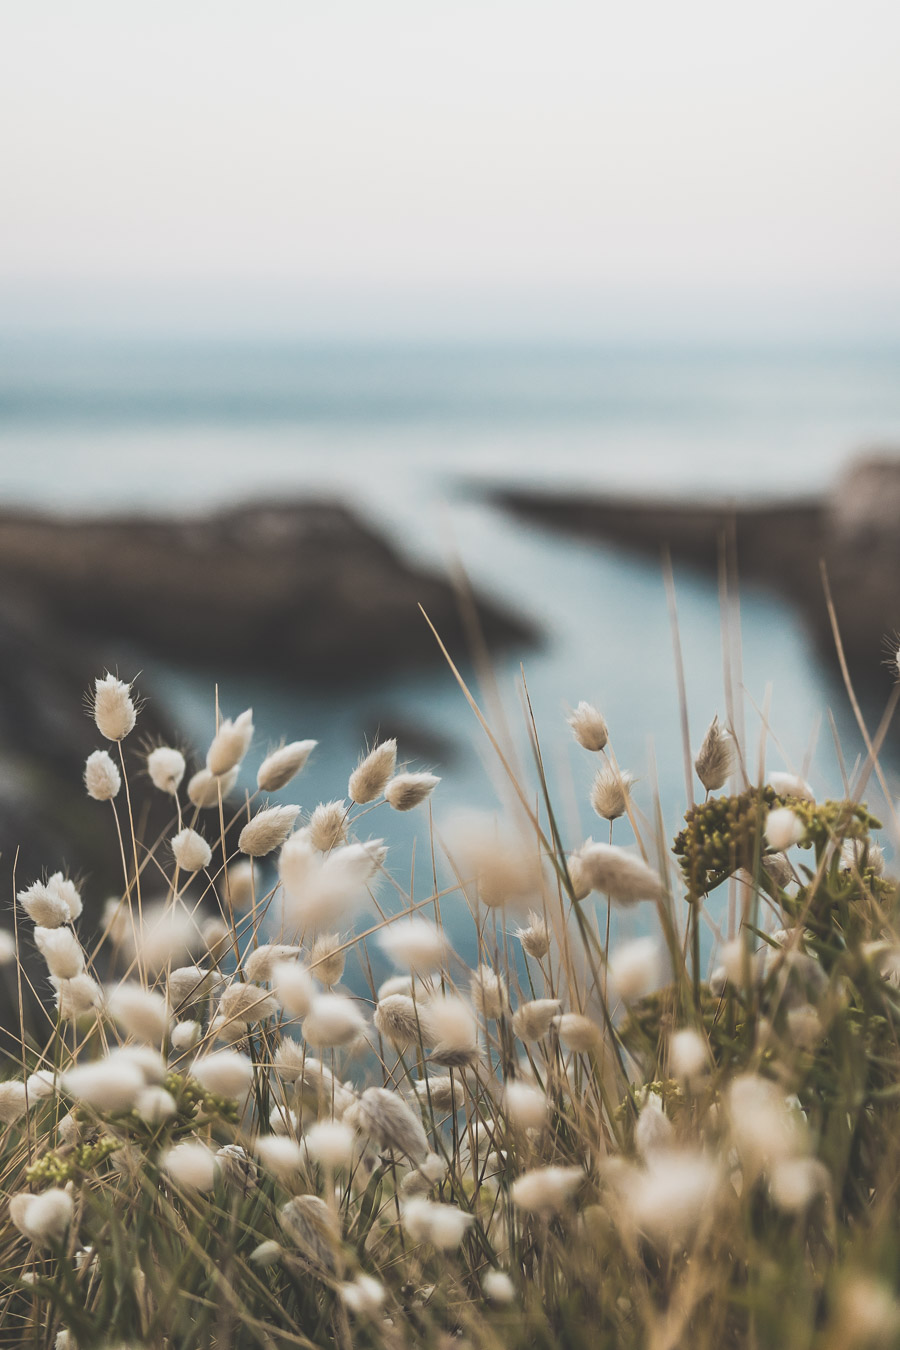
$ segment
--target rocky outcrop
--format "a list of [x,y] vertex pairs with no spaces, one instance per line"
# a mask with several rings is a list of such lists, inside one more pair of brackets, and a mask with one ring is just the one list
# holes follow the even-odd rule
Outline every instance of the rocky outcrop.
[[561,495],[505,489],[492,493],[493,501],[521,516],[591,540],[610,542],[656,558],[666,545],[676,560],[715,575],[724,552],[736,560],[738,579],[766,584],[789,599],[799,610],[826,661],[837,664],[820,567],[825,564],[850,670],[864,692],[880,698],[896,674],[883,659],[900,627],[900,524],[900,456],[878,456],[853,462],[829,493],[802,501],[750,504],[725,501],[706,503]]
[[[54,628],[81,641],[112,638],[176,661],[221,670],[255,670],[311,684],[363,682],[375,673],[439,663],[442,658],[418,608],[421,603],[451,651],[463,658],[468,644],[458,601],[451,585],[442,577],[410,564],[393,546],[344,507],[327,502],[264,504],[197,517],[72,519],[21,513],[0,515],[0,589],[15,593],[44,615]],[[488,646],[531,642],[537,636],[530,624],[480,597],[475,604]]]

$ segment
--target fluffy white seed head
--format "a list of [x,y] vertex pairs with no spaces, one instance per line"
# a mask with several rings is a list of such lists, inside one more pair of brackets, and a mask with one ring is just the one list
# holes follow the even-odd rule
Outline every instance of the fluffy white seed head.
[[214,1188],[217,1168],[216,1157],[205,1144],[200,1142],[186,1141],[166,1150],[161,1157],[162,1168],[176,1186],[187,1191],[209,1192]]
[[774,1162],[768,1177],[768,1191],[775,1205],[786,1213],[797,1214],[807,1209],[820,1195],[827,1194],[830,1184],[830,1175],[826,1167],[818,1159],[803,1157],[787,1157]]
[[536,1041],[546,1035],[560,1011],[560,1001],[555,999],[539,999],[522,1003],[513,1016],[513,1031],[516,1037],[524,1041]]
[[166,998],[159,992],[145,988],[135,982],[123,982],[113,989],[108,996],[107,1005],[109,1013],[117,1024],[126,1034],[150,1045],[160,1045],[169,1029],[169,1014]]
[[309,952],[309,972],[330,990],[340,981],[346,964],[346,943],[339,933],[325,933],[317,937]]
[[145,1088],[138,1096],[135,1103],[135,1110],[142,1120],[150,1126],[158,1126],[174,1116],[177,1110],[176,1102],[170,1093],[163,1087],[153,1085]]
[[411,810],[425,801],[431,794],[440,781],[435,775],[428,773],[404,773],[394,776],[384,789],[384,796],[390,806],[395,810],[402,812]]
[[150,752],[147,758],[147,769],[154,786],[162,792],[172,795],[176,795],[184,775],[186,767],[185,759],[181,752],[172,747],[160,746]]
[[707,1038],[692,1028],[682,1028],[672,1034],[669,1043],[669,1063],[670,1071],[674,1077],[689,1083],[699,1078],[708,1071],[711,1065],[711,1057]]
[[247,953],[242,964],[245,978],[254,983],[264,983],[271,980],[275,966],[281,962],[288,962],[299,955],[299,946],[283,943],[263,944]]
[[885,868],[885,857],[883,849],[872,840],[850,839],[844,841],[841,848],[841,864],[845,869],[860,872],[870,870],[877,876],[883,875]]
[[351,1125],[343,1121],[323,1120],[311,1126],[304,1135],[308,1156],[325,1168],[332,1171],[352,1164],[356,1135]]
[[440,995],[428,1000],[426,1010],[427,1025],[434,1048],[433,1056],[438,1062],[453,1063],[457,1061],[462,1064],[477,1053],[478,1027],[471,1005],[455,995]]
[[591,885],[591,889],[607,895],[616,903],[628,905],[644,900],[657,900],[665,893],[660,876],[638,856],[614,845],[596,843],[582,850],[580,855],[586,878]]
[[211,972],[196,965],[187,965],[175,969],[170,972],[167,979],[167,993],[169,1008],[174,1012],[181,1014],[207,992],[211,978]]
[[203,768],[194,774],[188,782],[187,793],[192,804],[199,809],[210,809],[218,806],[220,792],[223,802],[234,788],[238,775],[238,768],[235,767],[226,773],[218,776],[214,774],[207,768]]
[[801,1115],[790,1106],[775,1083],[758,1075],[744,1074],[734,1079],[729,1087],[726,1100],[727,1113],[732,1139],[746,1169],[753,1173],[763,1170],[778,1161],[803,1154],[807,1146],[806,1130]]
[[768,844],[779,853],[783,853],[801,841],[805,833],[805,825],[789,807],[781,807],[770,811],[767,816],[765,826],[765,833]]
[[695,761],[695,769],[706,791],[717,791],[723,787],[734,768],[736,760],[735,742],[729,732],[720,726],[717,714],[709,726]]
[[365,804],[375,800],[382,795],[395,772],[397,753],[397,743],[395,739],[389,739],[380,743],[364,758],[350,776],[348,787],[348,796],[355,804]]
[[798,776],[785,772],[774,771],[769,774],[767,781],[778,797],[794,797],[815,802],[814,792],[808,783]]
[[578,1189],[585,1177],[581,1167],[549,1166],[530,1170],[517,1177],[510,1188],[510,1197],[515,1207],[525,1212],[548,1215],[561,1211]]
[[145,1076],[135,1063],[109,1057],[103,1060],[77,1065],[65,1072],[61,1079],[63,1090],[77,1101],[100,1112],[118,1113],[130,1110],[146,1085]]
[[474,1221],[474,1216],[468,1214],[454,1206],[436,1203],[422,1197],[413,1197],[402,1206],[401,1221],[404,1229],[413,1241],[430,1243],[441,1251],[455,1250],[460,1244],[468,1228]]
[[542,916],[531,910],[528,916],[529,922],[527,927],[518,929],[516,935],[519,939],[526,954],[537,960],[543,959],[549,951],[550,945],[550,933],[548,925]]
[[255,893],[253,863],[249,857],[230,864],[227,869],[226,892],[234,909],[239,912],[251,909]]
[[257,787],[264,792],[273,792],[281,789],[303,770],[311,753],[319,742],[307,739],[290,743],[270,753],[261,764],[257,774]]
[[378,944],[395,966],[415,974],[428,974],[441,968],[447,953],[446,943],[442,932],[432,923],[420,917],[414,916],[394,922],[382,929],[378,936]]
[[482,1016],[489,1020],[497,1020],[508,1010],[509,1000],[506,982],[501,974],[486,964],[481,964],[473,974],[470,981],[470,990],[473,1003]]
[[274,1015],[277,1010],[276,1002],[272,995],[258,985],[246,982],[234,981],[223,990],[219,1004],[219,1014],[224,1022],[238,1022],[246,1026],[254,1025]]
[[577,1053],[589,1053],[598,1050],[602,1038],[600,1029],[595,1022],[581,1013],[569,1012],[552,1018],[552,1023],[564,1047]]
[[351,999],[335,994],[322,994],[314,998],[309,1012],[303,1022],[303,1034],[308,1044],[317,1049],[334,1048],[348,1045],[364,1034],[366,1026],[365,1020],[356,1003]]
[[65,904],[68,910],[70,920],[74,921],[81,915],[83,906],[81,896],[73,881],[59,871],[52,874],[47,880],[47,891]]
[[543,877],[539,850],[535,848],[533,840],[511,828],[499,828],[494,821],[478,813],[464,812],[458,814],[450,832],[450,851],[459,875],[476,880],[480,902],[491,908],[520,905],[540,895],[543,888]]
[[37,1102],[48,1099],[58,1091],[58,1080],[53,1071],[41,1069],[34,1072],[27,1077],[26,1084],[29,1106],[33,1106]]
[[170,844],[178,866],[185,872],[193,873],[208,867],[212,857],[211,849],[203,836],[193,829],[186,827],[172,837]]
[[29,1102],[25,1083],[18,1080],[2,1080],[0,1084],[0,1120],[5,1124],[11,1124],[23,1117],[26,1113]]
[[92,703],[92,709],[95,722],[102,735],[112,741],[121,741],[134,727],[136,720],[136,712],[134,703],[131,697],[131,685],[123,682],[112,675],[108,673],[105,677],[96,679]]
[[71,979],[61,979],[51,976],[51,982],[55,991],[57,1012],[61,1019],[67,1021],[76,1021],[80,1018],[94,1012],[102,1002],[102,990],[98,983],[87,974],[80,974]]
[[45,929],[57,928],[69,922],[70,917],[68,905],[57,893],[51,891],[48,885],[35,881],[31,886],[19,892],[17,898],[22,908],[35,924]]
[[650,936],[632,940],[617,947],[609,958],[608,970],[610,986],[619,998],[626,1002],[640,998],[659,987],[663,974],[663,955],[658,941]]
[[293,1016],[303,1018],[309,1013],[317,991],[315,984],[308,970],[296,960],[278,961],[274,966],[271,978],[273,994],[283,1009]]
[[592,807],[601,818],[611,821],[623,815],[626,811],[631,787],[634,781],[632,775],[626,772],[620,771],[612,766],[606,766],[599,771],[592,786],[590,797]]
[[248,1092],[253,1082],[253,1064],[248,1056],[240,1052],[228,1050],[210,1052],[194,1060],[190,1072],[205,1090],[215,1095],[239,1100]]
[[258,1171],[256,1163],[240,1144],[228,1144],[218,1149],[215,1156],[219,1172],[227,1185],[244,1194],[257,1183]]
[[418,1043],[420,1039],[425,1043],[431,1039],[427,1026],[421,1026],[425,1011],[419,1008],[411,996],[405,993],[394,993],[379,999],[373,1018],[375,1029],[397,1049],[402,1051]]
[[21,1220],[17,1225],[33,1241],[40,1244],[48,1242],[60,1242],[63,1238],[71,1225],[74,1213],[74,1206],[72,1198],[65,1190],[54,1188],[45,1191],[36,1196],[29,1197],[21,1212]]
[[260,1136],[256,1142],[256,1152],[264,1168],[283,1183],[287,1183],[292,1179],[298,1177],[304,1166],[304,1150],[296,1140],[285,1135],[271,1135]]
[[399,1094],[382,1088],[372,1087],[365,1090],[358,1099],[344,1113],[344,1120],[381,1150],[401,1154],[415,1163],[423,1163],[429,1152],[427,1139],[419,1116]]
[[183,1054],[194,1048],[201,1038],[203,1029],[199,1022],[192,1020],[186,1020],[175,1023],[170,1037],[173,1050]]
[[34,930],[34,940],[46,963],[51,975],[59,979],[72,979],[83,972],[85,964],[84,953],[77,938],[69,927],[46,928],[38,926]]
[[341,1284],[338,1288],[339,1295],[346,1308],[357,1316],[364,1317],[376,1317],[386,1300],[386,1291],[383,1285],[370,1276],[360,1272],[353,1281]]
[[85,763],[84,782],[87,793],[92,798],[99,801],[106,801],[115,798],[121,787],[121,776],[117,766],[106,750],[96,750],[89,755]]
[[18,958],[15,934],[6,929],[0,928],[0,968],[14,963]]
[[270,1239],[261,1243],[250,1253],[249,1260],[255,1265],[265,1268],[271,1267],[279,1263],[283,1255],[283,1250],[280,1244],[276,1241]]
[[313,812],[306,828],[308,838],[314,849],[326,854],[346,841],[347,808],[343,801],[332,801],[327,803],[320,803]]
[[600,712],[592,705],[582,700],[568,719],[568,723],[578,744],[591,752],[600,752],[606,747],[609,737],[608,726]]
[[498,1305],[505,1305],[512,1304],[516,1298],[516,1288],[510,1276],[504,1271],[493,1269],[486,1272],[482,1279],[482,1289],[485,1296],[489,1301]]
[[241,852],[252,857],[260,857],[265,856],[282,846],[289,836],[300,810],[299,806],[285,805],[265,808],[257,813],[255,817],[244,826],[239,836],[238,845]]
[[206,759],[206,767],[215,777],[220,777],[235,769],[243,759],[250,747],[254,730],[252,709],[247,709],[234,720],[223,719],[210,745]]
[[658,1152],[670,1149],[675,1141],[675,1133],[673,1125],[666,1115],[660,1099],[654,1093],[649,1093],[645,1102],[640,1110],[635,1130],[635,1146],[637,1152],[645,1161]]
[[512,1124],[522,1129],[541,1129],[547,1121],[548,1113],[548,1103],[545,1093],[536,1087],[525,1083],[511,1081],[506,1084],[504,1095],[504,1106],[507,1117]]
[[672,1151],[655,1153],[648,1159],[644,1169],[634,1169],[630,1174],[624,1197],[628,1215],[637,1229],[659,1244],[668,1245],[683,1242],[701,1225],[712,1221],[721,1174],[716,1162],[702,1154]]

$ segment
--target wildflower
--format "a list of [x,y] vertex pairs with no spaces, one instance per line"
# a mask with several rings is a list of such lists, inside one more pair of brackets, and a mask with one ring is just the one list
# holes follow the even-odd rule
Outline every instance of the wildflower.
[[767,781],[778,797],[794,797],[814,802],[815,796],[811,787],[806,781],[795,775],[789,773],[776,771],[769,774]]
[[168,974],[167,989],[169,1007],[174,1010],[184,1010],[206,993],[210,982],[210,971],[194,964],[174,969]]
[[310,951],[309,960],[310,971],[329,989],[340,981],[345,965],[345,945],[339,934],[321,934],[314,943]]
[[267,982],[271,980],[274,968],[279,962],[288,962],[299,954],[299,948],[289,943],[262,944],[246,954],[243,963],[243,971],[247,980],[256,983]]
[[136,712],[134,703],[131,697],[131,685],[123,682],[108,673],[106,677],[95,679],[95,689],[92,701],[92,711],[95,722],[102,735],[112,741],[120,741],[131,732],[136,722]]
[[57,928],[68,922],[70,917],[68,907],[59,896],[51,893],[46,885],[35,881],[30,887],[19,892],[17,898],[23,909],[36,924],[46,929]]
[[253,1025],[273,1015],[276,1010],[276,1003],[272,995],[257,985],[237,981],[228,985],[222,993],[219,1005],[220,1016],[227,1022],[239,1022],[248,1026]]
[[509,1007],[508,993],[505,981],[501,975],[488,965],[482,963],[471,978],[470,987],[473,1002],[484,1018],[492,1020],[498,1020]]
[[523,1129],[541,1129],[546,1122],[548,1114],[548,1103],[545,1093],[536,1087],[523,1083],[512,1081],[507,1083],[504,1092],[504,1104],[507,1117],[512,1124]]
[[663,884],[658,874],[639,857],[617,846],[597,843],[582,851],[581,858],[586,878],[590,883],[592,889],[607,895],[615,902],[628,905],[644,900],[658,900],[664,893]]
[[702,1076],[710,1068],[710,1051],[706,1038],[693,1028],[684,1028],[673,1033],[669,1042],[669,1063],[671,1074],[688,1083]]
[[315,1048],[334,1048],[347,1045],[364,1033],[366,1024],[355,1003],[350,999],[339,995],[325,994],[314,998],[309,1012],[303,1021],[303,1035],[307,1042]]
[[136,1064],[108,1058],[101,1060],[77,1065],[64,1072],[61,1078],[62,1089],[77,1101],[100,1112],[117,1114],[132,1109],[138,1096],[146,1085],[145,1077]]
[[397,743],[395,739],[389,739],[379,744],[363,759],[350,777],[348,787],[348,795],[355,804],[366,804],[381,796],[395,772],[397,753]]
[[384,789],[384,798],[394,810],[404,812],[414,808],[426,800],[440,781],[435,775],[428,773],[404,773],[393,777]]
[[526,1002],[520,1005],[513,1016],[512,1023],[514,1035],[522,1041],[535,1041],[546,1035],[560,1010],[560,1001],[555,999],[539,999]]
[[240,1144],[228,1144],[218,1149],[215,1156],[217,1166],[225,1183],[238,1191],[246,1193],[249,1188],[256,1185],[258,1174],[256,1163]]
[[736,758],[734,741],[730,733],[720,726],[717,714],[710,724],[694,763],[696,771],[706,791],[717,791],[723,787],[734,768]]
[[420,1013],[414,1000],[407,994],[396,993],[379,999],[374,1013],[373,1022],[377,1031],[389,1041],[396,1049],[401,1051],[418,1042],[430,1039],[427,1027],[420,1029]]
[[550,945],[550,933],[546,921],[534,911],[530,911],[528,916],[529,922],[528,927],[517,931],[516,935],[519,939],[526,954],[537,960],[541,960],[547,955]]
[[285,1136],[265,1135],[259,1137],[256,1142],[256,1152],[264,1167],[284,1184],[301,1172],[304,1160],[304,1151],[296,1140]]
[[70,1227],[74,1213],[73,1199],[66,1191],[56,1188],[47,1190],[36,1196],[20,1195],[13,1198],[10,1203],[10,1214],[15,1224],[25,1236],[37,1243],[60,1242]]
[[633,776],[608,765],[599,771],[591,789],[591,804],[596,813],[604,819],[611,821],[623,815],[626,810],[630,789],[634,781]]
[[186,767],[185,758],[177,749],[166,746],[159,746],[150,752],[147,758],[147,769],[154,786],[164,793],[176,795],[184,775]]
[[346,1308],[358,1316],[374,1317],[381,1310],[386,1298],[386,1292],[383,1285],[370,1276],[360,1272],[352,1282],[343,1283],[338,1286],[338,1293]]
[[259,1244],[250,1254],[249,1259],[253,1264],[266,1268],[271,1267],[279,1263],[283,1255],[283,1250],[278,1242],[270,1239]]
[[102,1000],[102,990],[95,980],[86,974],[80,974],[71,979],[61,979],[51,976],[51,982],[56,993],[56,1006],[59,1017],[63,1020],[74,1021],[97,1008]]
[[187,793],[192,804],[199,809],[209,809],[218,806],[220,794],[223,802],[237,783],[238,768],[236,767],[217,777],[208,768],[204,768],[195,773],[188,782]]
[[28,1096],[25,1083],[18,1080],[5,1080],[0,1082],[0,1119],[5,1125],[14,1123],[25,1115],[28,1107]]
[[210,1191],[214,1188],[217,1169],[216,1157],[206,1145],[198,1141],[184,1141],[165,1151],[161,1158],[161,1167],[178,1188],[202,1192]]
[[191,873],[207,868],[211,861],[211,850],[205,839],[196,831],[190,828],[184,828],[171,838],[170,844],[178,866],[185,871]]
[[309,1127],[304,1137],[307,1152],[311,1158],[325,1168],[332,1171],[345,1166],[349,1166],[352,1161],[356,1136],[351,1125],[342,1121],[324,1120]]
[[251,709],[247,709],[234,720],[223,719],[209,747],[206,758],[206,766],[210,773],[217,777],[221,777],[237,768],[249,749],[254,729]]
[[274,995],[279,1004],[292,1016],[305,1017],[309,1012],[316,993],[316,988],[309,971],[295,960],[277,962],[272,971],[272,986]]
[[562,1210],[583,1182],[584,1174],[581,1168],[572,1166],[546,1166],[527,1171],[515,1179],[510,1188],[510,1197],[515,1207],[529,1213],[551,1215]]
[[49,969],[50,974],[60,979],[71,979],[83,972],[85,963],[83,950],[74,933],[68,928],[46,928],[38,926],[34,930],[34,940]]
[[260,857],[265,856],[281,846],[289,836],[300,809],[299,806],[286,805],[266,808],[258,812],[254,818],[243,827],[238,840],[238,848],[244,853],[252,857]]
[[644,1169],[635,1169],[630,1173],[624,1196],[627,1214],[637,1229],[653,1240],[663,1244],[673,1244],[683,1241],[693,1233],[702,1222],[711,1220],[720,1181],[719,1169],[714,1161],[701,1153],[673,1152],[652,1154]]
[[646,1101],[640,1110],[635,1128],[635,1146],[637,1153],[646,1161],[659,1151],[670,1149],[674,1141],[674,1127],[666,1115],[662,1103],[654,1093],[648,1093]]
[[433,1057],[436,1061],[454,1067],[471,1062],[477,1053],[478,1026],[471,1007],[461,999],[452,995],[444,995],[428,1000],[426,1011],[428,1028],[434,1044]]
[[420,917],[410,917],[391,924],[380,931],[378,938],[379,945],[395,965],[418,974],[426,974],[440,969],[445,958],[447,949],[443,934],[434,924]]
[[779,853],[783,853],[803,839],[805,832],[805,825],[789,807],[782,807],[770,811],[767,816],[765,826],[766,839],[770,846]]
[[226,872],[225,886],[226,894],[229,898],[232,906],[237,911],[249,910],[252,906],[254,897],[254,881],[253,862],[249,857],[229,865]]
[[609,737],[608,727],[604,718],[594,706],[582,700],[573,713],[567,720],[577,742],[584,748],[593,752],[600,752],[606,747]]
[[618,947],[609,959],[608,968],[610,985],[618,996],[626,1003],[644,996],[659,986],[662,976],[662,955],[658,942],[653,937],[635,939]]
[[99,801],[111,800],[117,795],[121,787],[121,777],[117,766],[106,750],[96,750],[89,755],[85,763],[84,782],[87,793],[92,798]]
[[176,1022],[172,1030],[170,1039],[173,1050],[181,1053],[185,1053],[192,1049],[199,1041],[202,1035],[202,1027],[199,1022],[190,1020]]
[[165,1088],[158,1086],[147,1086],[137,1097],[134,1108],[140,1118],[150,1126],[158,1126],[175,1115],[177,1110],[176,1102],[172,1096]]
[[401,1223],[413,1241],[430,1243],[441,1251],[451,1251],[459,1246],[468,1228],[474,1221],[474,1216],[466,1213],[454,1206],[436,1203],[424,1198],[416,1197],[406,1202],[401,1211]]
[[414,1162],[423,1162],[429,1151],[426,1136],[420,1120],[405,1100],[397,1094],[381,1088],[371,1087],[364,1091],[358,1101],[352,1104],[344,1114],[344,1119],[383,1151],[399,1153]]
[[293,1197],[279,1211],[279,1220],[285,1232],[312,1268],[322,1273],[332,1274],[336,1268],[340,1234],[338,1221],[334,1213],[317,1195],[302,1195]]
[[160,1044],[168,1031],[169,1018],[166,1000],[162,994],[133,982],[122,982],[109,995],[107,1005],[110,1015],[127,1034],[150,1044]]
[[257,774],[257,787],[264,792],[274,792],[284,787],[304,768],[311,753],[318,743],[314,740],[303,740],[290,743],[270,753],[261,764]]
[[346,840],[346,824],[347,810],[343,801],[333,801],[328,803],[320,803],[312,813],[307,828],[309,841],[320,853],[328,853]]
[[552,1017],[552,1023],[555,1027],[560,1040],[565,1047],[577,1053],[590,1053],[598,1048],[601,1037],[600,1029],[592,1020],[582,1014],[571,1012]]
[[238,1100],[250,1089],[253,1079],[253,1065],[248,1055],[235,1051],[223,1050],[209,1053],[195,1059],[190,1071],[195,1080],[209,1093]]

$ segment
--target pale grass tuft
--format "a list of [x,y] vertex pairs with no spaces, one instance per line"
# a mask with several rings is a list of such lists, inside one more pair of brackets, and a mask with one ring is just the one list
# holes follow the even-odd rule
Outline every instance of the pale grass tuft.
[[432,793],[441,779],[430,773],[404,773],[393,777],[384,789],[384,798],[395,811],[405,812],[413,809],[424,802]]
[[150,752],[147,758],[147,769],[152,782],[161,792],[176,796],[186,768],[185,758],[179,750],[166,746],[159,746]]
[[233,789],[238,779],[238,768],[235,767],[226,773],[218,776],[213,774],[207,767],[197,771],[188,782],[187,793],[192,804],[199,809],[211,809],[218,806],[220,798],[224,801]]
[[344,1112],[344,1120],[381,1150],[400,1154],[415,1162],[423,1162],[429,1153],[428,1142],[421,1121],[405,1100],[396,1093],[381,1088],[373,1087],[365,1090],[357,1101]]
[[378,943],[394,965],[416,974],[427,974],[439,970],[447,957],[447,945],[443,934],[432,922],[415,916],[397,921],[382,929],[378,936]]
[[341,995],[323,994],[314,998],[309,1012],[303,1020],[303,1036],[314,1049],[328,1049],[346,1046],[365,1033],[366,1025],[365,1020],[354,1001]]
[[95,722],[101,734],[109,740],[118,742],[125,738],[136,725],[136,710],[131,695],[131,685],[127,684],[108,673],[105,677],[96,679],[92,702],[92,711]]
[[171,838],[170,845],[178,866],[187,873],[193,873],[208,868],[212,857],[211,849],[203,836],[191,828],[184,828]]
[[203,1193],[211,1191],[214,1187],[217,1169],[216,1157],[205,1144],[198,1141],[184,1141],[165,1151],[160,1159],[162,1169],[174,1184],[181,1189]]
[[321,853],[328,853],[346,841],[347,809],[343,801],[333,801],[326,803],[320,803],[313,812],[306,828],[308,838],[313,847]]
[[717,714],[710,724],[694,763],[697,774],[707,792],[718,791],[724,786],[735,767],[737,759],[734,739],[726,729],[720,726]]
[[622,816],[626,811],[634,779],[629,773],[620,771],[612,766],[606,766],[598,772],[591,789],[590,798],[593,809],[602,818],[608,821],[612,821]]
[[106,750],[96,750],[89,755],[85,763],[84,782],[88,795],[95,800],[108,801],[116,797],[121,787],[121,777],[118,767]]
[[567,720],[576,741],[584,748],[595,753],[603,751],[609,741],[609,733],[606,721],[597,709],[586,701],[581,701]]
[[364,758],[350,776],[348,787],[348,795],[351,801],[357,804],[366,804],[375,800],[383,794],[395,771],[397,755],[397,743],[395,739],[389,739],[380,743]]
[[645,900],[659,900],[665,892],[660,876],[638,856],[614,845],[596,843],[583,850],[580,856],[586,879],[590,882],[591,889],[605,895],[618,904],[629,905]]
[[257,774],[257,787],[264,792],[274,792],[284,787],[303,770],[312,752],[317,747],[318,741],[309,739],[290,743],[270,753],[261,764]]
[[299,806],[284,805],[265,808],[257,813],[255,817],[244,826],[239,836],[238,847],[243,853],[253,857],[263,857],[281,847],[289,836],[300,810]]
[[318,935],[309,952],[309,971],[329,990],[340,981],[344,972],[346,960],[346,944],[340,935],[334,932]]
[[514,1206],[524,1212],[545,1215],[550,1215],[560,1212],[569,1202],[584,1181],[584,1173],[581,1168],[570,1166],[545,1166],[528,1171],[517,1177],[510,1187],[510,1197]]
[[223,719],[210,745],[206,758],[206,767],[213,776],[220,777],[231,772],[240,764],[250,747],[254,730],[252,709],[247,709],[234,720]]

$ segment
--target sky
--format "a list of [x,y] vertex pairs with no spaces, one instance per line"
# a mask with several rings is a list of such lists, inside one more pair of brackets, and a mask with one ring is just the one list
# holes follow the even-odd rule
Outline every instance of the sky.
[[877,0],[758,0],[740,7],[715,0],[651,0],[630,4],[575,0],[164,0],[139,6],[115,0],[35,0],[4,6],[0,30],[0,324],[267,327],[316,332],[527,329],[615,332],[804,326],[813,332],[900,333],[900,82],[896,77],[900,7]]

